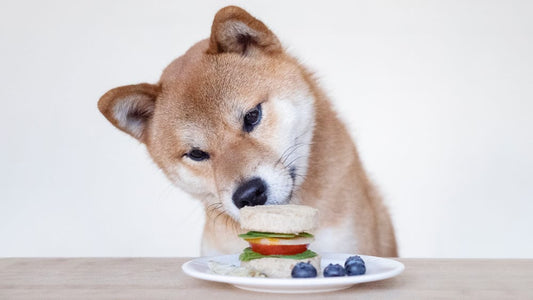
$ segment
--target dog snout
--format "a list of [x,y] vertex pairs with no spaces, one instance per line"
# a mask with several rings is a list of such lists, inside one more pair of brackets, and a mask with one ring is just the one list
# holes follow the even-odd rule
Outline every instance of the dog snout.
[[251,206],[262,205],[266,203],[267,199],[267,187],[265,183],[262,179],[258,178],[254,178],[248,181],[247,181],[240,185],[234,193],[232,199],[237,208],[241,208],[245,206]]

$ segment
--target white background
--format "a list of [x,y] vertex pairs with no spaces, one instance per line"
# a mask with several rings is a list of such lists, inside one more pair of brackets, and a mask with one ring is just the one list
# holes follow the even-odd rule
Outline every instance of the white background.
[[322,84],[353,134],[368,172],[380,188],[390,208],[397,231],[401,257],[533,257],[533,117],[533,6],[531,1],[235,1],[4,1],[0,2],[0,98],[2,111],[0,121],[0,256],[198,256],[203,213],[200,205],[172,186],[150,160],[141,144],[112,127],[100,114],[95,105],[101,95],[115,86],[143,82],[156,82],[163,68],[197,41],[208,36],[214,13],[228,3],[240,4],[271,27],[288,49],[319,75]]

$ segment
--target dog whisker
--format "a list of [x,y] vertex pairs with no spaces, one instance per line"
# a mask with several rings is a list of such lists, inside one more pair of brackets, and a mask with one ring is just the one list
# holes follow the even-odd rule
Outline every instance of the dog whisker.
[[[217,212],[218,211],[219,213],[222,207],[223,209],[223,204],[220,202],[216,202],[214,203],[208,204],[206,207],[206,213],[207,215],[211,215]],[[221,211],[224,212],[224,210]]]
[[216,221],[218,218],[219,217],[225,213],[225,210],[221,211],[214,217],[216,218],[213,218],[213,223],[214,227],[216,225]]
[[299,159],[307,157],[306,155],[301,155],[295,158],[290,162],[286,165],[290,168],[289,169],[294,166],[292,165]]
[[207,207],[206,208],[210,210],[213,209],[217,209],[223,206],[222,203],[215,203],[207,205]]
[[298,145],[300,144],[298,143],[296,143],[286,148],[283,152],[280,157],[276,162],[274,165],[275,168],[280,162],[285,159],[286,155],[288,156],[287,152],[289,151]]
[[308,145],[305,143],[301,143],[294,145],[293,149],[285,156],[281,163],[284,164],[285,164],[286,160],[298,149],[303,146]]
[[306,130],[294,139],[294,144],[290,146],[286,149],[283,152],[280,157],[274,165],[275,168],[280,162],[283,158],[285,156],[289,156],[291,155],[286,153],[289,151],[290,151],[290,149],[296,146],[302,144],[303,146],[303,143],[299,143],[298,140],[305,134],[307,133],[312,129],[310,128]]
[[282,155],[275,164],[274,167],[275,167],[280,163],[283,165],[285,165],[287,159],[299,148],[303,146],[310,145],[310,143],[297,143],[289,147],[284,151]]

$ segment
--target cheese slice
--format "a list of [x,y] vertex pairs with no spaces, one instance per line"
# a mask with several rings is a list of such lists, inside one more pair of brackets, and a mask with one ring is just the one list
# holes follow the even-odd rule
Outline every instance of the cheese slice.
[[298,238],[264,238],[246,239],[249,243],[253,243],[267,245],[296,245],[309,244],[314,241],[314,238],[310,237],[300,237]]

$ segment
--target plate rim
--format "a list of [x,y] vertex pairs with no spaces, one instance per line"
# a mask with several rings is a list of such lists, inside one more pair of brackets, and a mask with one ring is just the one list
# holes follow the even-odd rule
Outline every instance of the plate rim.
[[[182,269],[185,274],[194,278],[210,281],[242,285],[250,285],[268,287],[289,287],[322,286],[337,286],[352,285],[360,283],[383,280],[397,276],[405,270],[404,264],[394,259],[374,256],[360,255],[364,260],[367,259],[386,262],[394,266],[392,270],[375,274],[367,274],[359,276],[331,277],[303,278],[268,278],[244,277],[214,274],[194,270],[192,266],[195,264],[206,264],[210,260],[214,260],[217,258],[238,258],[238,254],[228,254],[230,255],[208,256],[200,257],[192,259],[182,264]],[[321,260],[328,259],[332,256],[352,256],[356,254],[325,252],[320,254]]]

